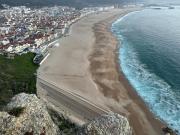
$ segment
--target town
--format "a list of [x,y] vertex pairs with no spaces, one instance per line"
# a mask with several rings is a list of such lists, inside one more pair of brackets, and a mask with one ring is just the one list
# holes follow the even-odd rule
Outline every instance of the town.
[[0,54],[5,55],[9,58],[13,58],[16,55],[20,55],[25,53],[30,52],[37,54],[33,62],[38,63],[47,55],[47,49],[51,44],[54,41],[65,35],[68,31],[68,29],[72,23],[76,22],[79,19],[87,15],[92,13],[109,9],[114,8],[113,6],[109,7],[101,7],[85,8],[80,10],[76,10],[75,8],[59,6],[50,7],[46,7],[38,9],[34,9],[28,8],[24,6],[18,7],[8,7],[4,10],[0,10]]

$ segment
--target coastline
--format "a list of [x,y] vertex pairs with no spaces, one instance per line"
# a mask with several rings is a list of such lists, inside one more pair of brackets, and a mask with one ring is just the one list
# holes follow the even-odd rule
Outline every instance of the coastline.
[[[120,10],[95,14],[83,18],[71,26],[71,34],[68,36],[60,39],[60,46],[56,48],[51,48],[51,55],[47,59],[40,67],[38,71],[38,76],[46,80],[49,80],[61,88],[70,90],[75,93],[91,101],[97,105],[121,114],[126,116],[130,121],[131,126],[137,135],[157,135],[162,134],[161,128],[164,124],[155,118],[153,114],[149,110],[142,99],[138,96],[134,89],[131,86],[123,74],[120,69],[119,63],[118,56],[117,52],[119,51],[118,43],[115,37],[111,31],[111,24],[117,19],[125,15],[130,12],[137,10],[138,9],[120,9]],[[38,88],[38,95],[43,98],[51,102],[54,100],[47,95]]]
[[[93,27],[96,37],[96,40],[100,40],[97,37],[99,35],[98,31],[99,31],[97,27],[100,27],[97,25],[104,25],[105,29],[103,28],[105,34],[107,34],[106,32],[110,33],[112,39],[111,44],[116,46],[114,50],[111,51],[114,53],[115,53],[114,58],[113,57],[115,65],[114,66],[119,76],[118,79],[119,83],[121,83],[127,91],[128,96],[131,98],[132,102],[136,104],[139,109],[142,110],[145,115],[145,116],[151,125],[154,131],[150,130],[143,130],[144,129],[145,123],[139,119],[142,119],[138,115],[139,112],[136,112],[135,108],[131,106],[127,106],[125,107],[128,111],[130,113],[128,116],[122,112],[121,111],[112,109],[112,110],[125,116],[129,119],[134,131],[136,132],[134,133],[139,135],[152,134],[158,134],[156,135],[163,134],[163,133],[161,128],[167,125],[158,119],[156,117],[150,110],[143,100],[137,93],[133,87],[129,82],[123,73],[119,62],[119,52],[120,46],[118,40],[117,40],[115,35],[113,34],[111,30],[112,24],[113,23],[118,19],[130,13],[134,12],[134,11],[127,13],[126,13],[123,15],[116,15],[95,24],[94,29]],[[99,80],[100,78],[95,75],[94,76],[94,81],[98,84],[99,84]],[[107,87],[103,86],[104,85],[99,85],[99,89],[105,89],[102,91],[106,91]],[[90,68],[92,74],[97,69],[92,66]],[[93,51],[92,54],[97,52],[98,51],[99,51],[96,46],[96,50]],[[92,56],[90,59],[90,63],[92,63],[94,62]],[[102,43],[96,43],[99,41],[96,41],[95,46]],[[114,96],[115,100],[119,100],[115,97]],[[111,74],[111,76],[117,76],[112,74]],[[97,71],[96,73],[93,74],[97,74]],[[104,43],[107,44],[107,42]],[[106,46],[107,48],[109,47],[107,46]],[[138,130],[141,129],[143,129],[142,130]],[[102,57],[104,56],[99,56]]]

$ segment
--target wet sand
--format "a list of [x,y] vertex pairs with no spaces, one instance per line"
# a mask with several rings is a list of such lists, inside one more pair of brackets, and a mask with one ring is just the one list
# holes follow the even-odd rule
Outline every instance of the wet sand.
[[114,16],[95,24],[93,28],[95,33],[96,41],[95,43],[93,52],[90,57],[90,68],[92,75],[93,79],[98,85],[99,90],[103,93],[105,97],[115,99],[113,100],[119,103],[117,106],[112,104],[111,103],[107,104],[112,111],[119,113],[129,118],[130,122],[133,127],[134,130],[137,135],[153,135],[157,134],[158,135],[163,134],[161,130],[161,128],[164,124],[155,118],[154,116],[149,110],[143,101],[138,95],[129,83],[122,72],[121,69],[119,62],[118,56],[119,50],[119,44],[115,37],[111,32],[111,23],[120,17]]
[[107,109],[121,114],[126,116],[130,121],[131,126],[137,135],[158,135],[162,134],[161,129],[162,123],[153,116],[144,103],[128,83],[120,69],[117,57],[118,53],[118,45],[117,41],[110,31],[110,27],[112,22],[116,19],[136,9],[121,9],[90,15],[73,24],[70,30],[70,35],[59,40],[60,46],[50,49],[50,55],[44,63],[40,67],[38,71],[39,77],[51,82],[63,89],[67,89],[76,93],[87,99],[97,105]]

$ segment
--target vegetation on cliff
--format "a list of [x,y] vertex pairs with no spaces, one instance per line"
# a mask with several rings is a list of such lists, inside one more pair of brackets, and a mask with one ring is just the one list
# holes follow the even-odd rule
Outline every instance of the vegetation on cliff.
[[67,135],[77,135],[78,128],[77,125],[76,125],[70,121],[61,114],[52,109],[48,108],[48,111],[53,121],[58,127],[62,134]]
[[36,71],[38,67],[38,65],[36,65],[33,63],[33,59],[35,55],[35,54],[30,53],[19,56],[17,56],[13,59],[8,59],[4,56],[0,55],[0,97],[0,109],[2,109],[3,105],[4,105],[9,102],[12,97],[17,94],[23,92],[28,93],[32,94],[31,93],[35,94],[36,92]]

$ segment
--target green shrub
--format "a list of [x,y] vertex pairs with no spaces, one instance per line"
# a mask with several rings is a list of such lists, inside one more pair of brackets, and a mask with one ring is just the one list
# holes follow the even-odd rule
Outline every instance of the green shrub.
[[31,94],[36,94],[36,71],[38,67],[39,66],[33,63],[33,59],[35,56],[36,55],[32,53],[28,53],[20,56],[15,56],[15,58],[13,59],[8,59],[4,56],[0,55],[0,110],[2,110],[3,106],[5,106],[10,100],[14,95],[18,94],[23,92]]

